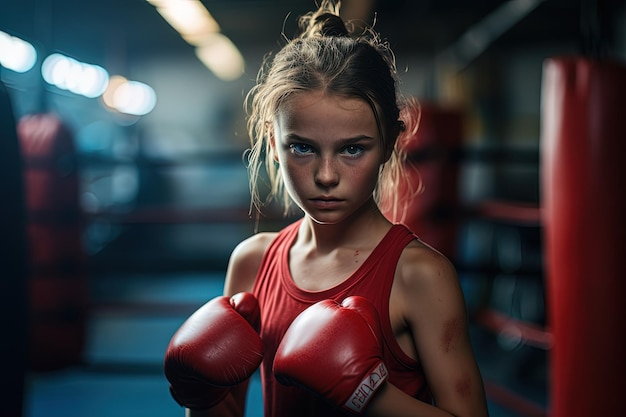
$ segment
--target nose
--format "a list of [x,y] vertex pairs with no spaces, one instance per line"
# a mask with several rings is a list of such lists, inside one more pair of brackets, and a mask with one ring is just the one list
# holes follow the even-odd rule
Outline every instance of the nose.
[[316,168],[315,177],[315,182],[320,186],[326,188],[334,186],[338,184],[339,180],[339,175],[337,169],[336,164],[333,158],[327,157],[320,157],[319,161]]

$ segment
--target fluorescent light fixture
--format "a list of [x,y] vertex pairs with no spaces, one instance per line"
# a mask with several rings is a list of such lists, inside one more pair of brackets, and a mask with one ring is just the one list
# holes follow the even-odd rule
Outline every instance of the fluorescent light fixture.
[[238,49],[235,46],[226,36],[219,34],[213,34],[210,39],[205,40],[204,44],[196,48],[196,55],[215,75],[224,80],[233,80],[237,79],[243,74],[244,68],[244,60]]
[[90,98],[94,98],[100,96],[105,90],[108,84],[109,78],[108,72],[103,68],[99,66],[80,62],[75,59],[56,53],[47,57],[42,64],[41,71],[43,77],[46,82],[61,89]]
[[130,81],[123,77],[118,75],[110,77],[107,71],[96,65],[86,64],[61,54],[56,53],[50,55],[44,60],[41,70],[43,78],[47,83],[55,86],[60,89],[66,90],[90,98],[102,96],[102,100],[107,107],[128,115],[142,116],[151,112],[156,105],[157,98],[154,89],[146,84],[135,81]]
[[141,116],[146,114],[152,111],[156,104],[156,93],[149,85],[135,81],[128,81],[128,82],[121,84],[115,91],[113,95],[114,103],[117,110],[123,113],[132,115]]
[[237,47],[227,37],[220,33],[220,28],[218,24],[209,12],[199,0],[146,0],[155,7],[164,19],[191,45],[196,47],[196,55],[205,66],[219,78],[226,81],[231,81],[240,78],[244,70],[244,59]]
[[0,31],[0,65],[6,68],[19,73],[23,73],[29,70],[35,65],[37,58],[37,54],[35,48],[29,43],[17,37],[12,36],[4,32]]
[[156,93],[151,87],[143,83],[128,80],[120,75],[111,76],[108,87],[102,96],[102,100],[107,107],[122,113],[137,116],[142,116],[151,112],[156,105]]
[[159,14],[189,43],[194,46],[203,40],[206,36],[220,31],[219,25],[199,0],[146,0],[155,6]]

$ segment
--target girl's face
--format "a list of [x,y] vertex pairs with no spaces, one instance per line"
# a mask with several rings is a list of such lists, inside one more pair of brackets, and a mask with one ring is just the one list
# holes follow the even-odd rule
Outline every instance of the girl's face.
[[373,192],[377,183],[380,165],[384,158],[374,113],[364,100],[327,95],[322,92],[308,92],[295,94],[279,109],[274,125],[274,134],[270,141],[279,164],[287,191],[298,206],[315,221],[322,224],[334,224],[344,220],[361,209],[374,205]]

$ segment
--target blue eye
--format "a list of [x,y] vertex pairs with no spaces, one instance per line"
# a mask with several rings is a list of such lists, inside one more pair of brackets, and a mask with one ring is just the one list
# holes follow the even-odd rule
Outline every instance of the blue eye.
[[291,152],[297,155],[303,155],[313,153],[313,149],[310,145],[302,143],[294,143],[296,144],[291,144],[290,143],[289,148]]
[[346,146],[343,150],[343,154],[344,153],[350,156],[358,156],[362,154],[364,150],[363,146],[357,145],[348,145],[350,146]]

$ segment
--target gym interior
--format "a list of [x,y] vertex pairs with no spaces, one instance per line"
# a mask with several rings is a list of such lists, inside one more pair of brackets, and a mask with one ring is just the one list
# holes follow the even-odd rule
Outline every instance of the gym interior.
[[[2,306],[10,341],[2,344],[9,369],[2,387],[2,416],[39,417],[182,416],[185,411],[171,398],[163,371],[163,356],[171,335],[193,311],[221,292],[229,256],[237,243],[259,231],[276,231],[299,216],[270,207],[263,215],[251,214],[245,153],[249,146],[243,102],[265,57],[295,32],[295,17],[316,7],[314,0],[200,0],[217,26],[220,41],[219,60],[159,12],[159,1],[0,0],[0,79],[5,90],[1,100],[2,266]],[[480,365],[492,417],[615,415],[621,412],[619,382],[626,369],[623,352],[624,280],[618,269],[626,234],[623,185],[625,145],[622,123],[626,118],[626,8],[621,0],[423,0],[343,0],[343,13],[357,22],[373,22],[395,52],[402,95],[421,101],[421,124],[407,162],[416,167],[425,190],[410,201],[406,224],[454,262],[465,294],[473,346]],[[246,417],[262,416],[260,380],[255,373],[250,387]],[[93,75],[96,81],[79,83],[79,75]]]

